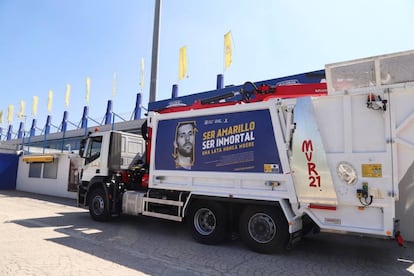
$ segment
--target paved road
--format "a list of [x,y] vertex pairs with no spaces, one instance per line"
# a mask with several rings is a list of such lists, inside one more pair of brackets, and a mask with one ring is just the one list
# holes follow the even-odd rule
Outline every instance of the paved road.
[[109,223],[99,223],[91,220],[87,211],[77,208],[73,200],[64,199],[13,191],[0,191],[0,275],[129,275],[336,275],[414,275],[414,264],[398,261],[399,256],[409,260],[414,260],[414,243],[409,243],[407,248],[399,248],[394,241],[388,240],[327,234],[312,235],[304,239],[296,248],[281,255],[263,255],[248,251],[238,239],[219,246],[208,246],[196,243],[191,238],[184,225],[178,223],[142,217],[124,216]]

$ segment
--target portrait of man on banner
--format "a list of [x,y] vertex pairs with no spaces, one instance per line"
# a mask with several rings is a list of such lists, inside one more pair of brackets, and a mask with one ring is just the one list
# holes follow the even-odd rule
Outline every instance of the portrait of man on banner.
[[183,122],[180,122],[177,124],[175,137],[174,142],[174,152],[173,156],[176,164],[176,168],[180,168],[190,170],[194,163],[194,149],[195,143],[196,125],[195,121],[187,121]]

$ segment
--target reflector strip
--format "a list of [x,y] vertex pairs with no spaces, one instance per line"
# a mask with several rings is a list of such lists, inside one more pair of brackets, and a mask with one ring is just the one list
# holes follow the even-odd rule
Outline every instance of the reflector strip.
[[321,205],[313,204],[309,204],[309,206],[307,207],[314,209],[329,210],[335,211],[336,210],[336,206]]

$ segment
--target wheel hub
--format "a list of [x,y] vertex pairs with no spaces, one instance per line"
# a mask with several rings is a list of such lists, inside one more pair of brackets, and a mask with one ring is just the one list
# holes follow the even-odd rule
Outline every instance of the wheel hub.
[[196,229],[200,234],[205,235],[210,235],[214,230],[216,226],[216,218],[213,212],[210,210],[206,208],[202,208],[198,210],[197,211],[194,216],[194,225]]
[[102,197],[96,196],[98,197],[94,197],[92,204],[95,214],[100,215],[103,213],[104,209],[104,201]]
[[261,243],[267,243],[271,241],[275,236],[277,231],[275,222],[274,222],[273,218],[266,214],[262,213],[257,213],[251,217],[248,223],[248,230],[250,235],[256,242]]

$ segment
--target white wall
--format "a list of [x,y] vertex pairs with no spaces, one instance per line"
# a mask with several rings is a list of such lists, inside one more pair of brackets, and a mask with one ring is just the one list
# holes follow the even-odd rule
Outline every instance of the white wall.
[[70,154],[66,153],[60,153],[56,154],[53,154],[57,160],[58,164],[57,179],[42,178],[42,174],[40,178],[29,177],[29,173],[30,163],[23,162],[23,157],[19,157],[18,174],[17,172],[16,190],[31,192],[41,194],[70,198],[76,199],[77,197],[76,192],[69,192],[68,187],[70,164],[71,158],[77,159],[75,155]]

